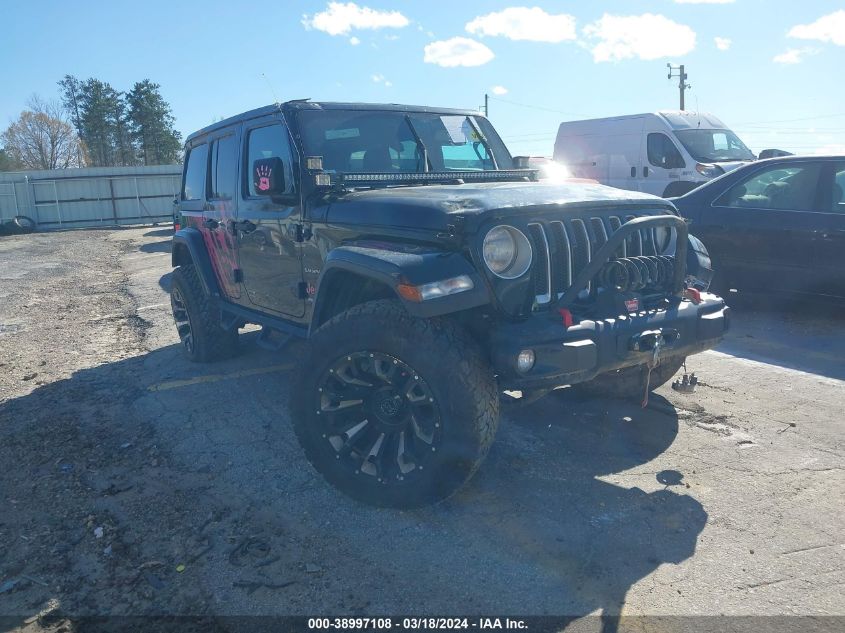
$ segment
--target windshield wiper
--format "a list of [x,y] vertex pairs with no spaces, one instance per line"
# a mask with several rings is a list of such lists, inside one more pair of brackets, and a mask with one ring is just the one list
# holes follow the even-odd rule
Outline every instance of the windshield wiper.
[[493,164],[493,169],[498,170],[497,162],[491,147],[490,146],[482,133],[471,118],[467,115],[466,120],[470,125],[473,129],[482,144],[487,152]]
[[405,119],[407,124],[412,133],[423,160],[423,172],[430,172],[431,166],[428,156],[428,151],[426,147],[414,126],[409,115],[405,115]]

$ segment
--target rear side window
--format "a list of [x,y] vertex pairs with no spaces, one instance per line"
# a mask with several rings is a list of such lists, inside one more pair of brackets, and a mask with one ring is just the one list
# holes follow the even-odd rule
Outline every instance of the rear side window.
[[186,159],[186,164],[182,195],[182,200],[202,200],[205,184],[208,154],[208,148],[207,144],[202,144],[194,147],[190,150]]
[[[273,158],[279,158],[283,165],[285,188],[287,193],[295,192],[292,164],[292,155],[286,128],[280,123],[254,129],[249,131],[247,139],[247,161],[245,173],[248,177],[252,172],[252,165],[257,160]],[[261,195],[255,189],[254,178],[246,177],[244,190],[249,192],[250,197]]]
[[234,135],[230,135],[214,141],[212,146],[211,179],[209,191],[211,199],[230,200],[234,197],[234,193],[237,180],[237,147]]
[[682,156],[677,148],[672,141],[667,135],[660,133],[650,133],[647,138],[647,155],[649,163],[654,166],[666,169],[683,168],[686,166]]
[[756,174],[729,190],[724,201],[719,202],[725,206],[737,208],[750,208],[797,211],[813,211],[817,197],[821,166],[817,163],[804,163],[772,166]]

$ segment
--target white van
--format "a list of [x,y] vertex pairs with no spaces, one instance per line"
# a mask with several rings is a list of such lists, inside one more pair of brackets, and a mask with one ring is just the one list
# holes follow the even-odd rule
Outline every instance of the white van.
[[575,177],[594,179],[600,183],[623,189],[646,192],[664,197],[683,195],[703,183],[756,159],[753,154],[740,139],[717,118],[709,114],[684,111],[662,111],[653,113],[561,123],[555,143],[554,159],[566,165]]

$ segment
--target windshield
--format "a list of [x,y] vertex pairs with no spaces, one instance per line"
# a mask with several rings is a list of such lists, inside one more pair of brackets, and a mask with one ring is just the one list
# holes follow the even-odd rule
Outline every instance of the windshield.
[[414,112],[341,110],[301,111],[299,120],[304,150],[307,156],[322,156],[324,170],[332,172],[350,173],[383,172],[464,171],[477,171],[514,168],[512,158],[497,133],[485,118],[473,116]]
[[753,154],[747,147],[732,131],[724,129],[692,129],[675,131],[675,134],[692,158],[699,162],[751,161],[755,158]]

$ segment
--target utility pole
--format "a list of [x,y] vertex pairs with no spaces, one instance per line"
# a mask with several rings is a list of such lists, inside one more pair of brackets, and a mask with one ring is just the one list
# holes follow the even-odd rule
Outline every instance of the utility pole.
[[[686,83],[688,76],[685,72],[685,65],[676,66],[666,63],[669,70],[668,79],[671,79],[676,76],[679,78],[680,106],[681,111],[685,111],[685,90],[691,88],[690,84]],[[676,70],[678,74],[675,74]]]
[[486,118],[489,118],[489,97],[487,93],[485,93],[484,110],[484,114]]

